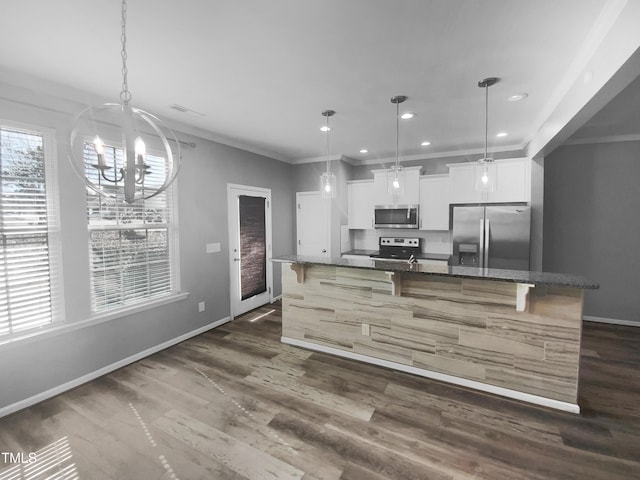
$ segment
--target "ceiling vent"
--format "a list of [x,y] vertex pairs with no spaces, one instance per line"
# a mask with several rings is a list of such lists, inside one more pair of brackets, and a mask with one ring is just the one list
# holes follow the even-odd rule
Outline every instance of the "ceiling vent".
[[205,114],[198,112],[178,104],[173,104],[169,106],[169,107],[177,112],[190,114],[194,116],[200,117],[204,117],[206,115]]

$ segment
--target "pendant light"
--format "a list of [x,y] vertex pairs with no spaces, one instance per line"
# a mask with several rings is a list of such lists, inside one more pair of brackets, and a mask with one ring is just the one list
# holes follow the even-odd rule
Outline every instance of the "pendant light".
[[498,82],[499,78],[493,77],[489,77],[478,82],[478,87],[485,89],[485,129],[484,156],[477,161],[475,176],[476,179],[475,184],[476,191],[485,192],[491,192],[495,191],[496,181],[496,172],[494,160],[488,156],[488,88]]
[[[132,96],[129,90],[127,78],[128,73],[126,44],[127,38],[126,32],[127,6],[126,0],[122,0],[121,9],[121,31],[122,87],[119,103],[107,103],[99,107],[90,107],[79,113],[73,121],[70,137],[70,159],[74,169],[91,189],[103,196],[118,202],[123,200],[128,203],[152,197],[165,190],[173,181],[177,174],[181,158],[180,145],[174,133],[158,118],[150,113],[130,105]],[[173,150],[170,141],[174,144]]]
[[326,170],[321,176],[320,181],[320,186],[321,198],[326,199],[331,199],[336,197],[336,187],[337,183],[335,174],[330,169],[330,135],[329,118],[336,113],[334,110],[325,110],[321,113],[326,119],[326,124],[323,129],[326,133],[326,147],[327,151]]
[[394,203],[397,201],[398,197],[404,193],[405,185],[405,173],[403,168],[399,162],[399,122],[400,118],[399,113],[399,104],[407,100],[407,96],[398,95],[400,96],[395,96],[390,99],[391,103],[396,104],[396,158],[394,166],[387,171],[387,190],[392,196]]

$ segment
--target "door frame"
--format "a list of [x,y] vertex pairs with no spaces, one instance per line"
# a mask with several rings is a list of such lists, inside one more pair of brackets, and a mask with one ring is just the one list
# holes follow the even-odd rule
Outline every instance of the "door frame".
[[[239,284],[239,278],[234,278],[236,270],[236,263],[233,248],[236,243],[236,225],[231,220],[238,216],[236,212],[237,208],[237,204],[231,199],[235,199],[239,192],[249,195],[256,194],[266,198],[265,215],[266,253],[266,278],[268,295],[270,304],[274,301],[273,287],[272,248],[272,220],[271,197],[271,189],[237,184],[227,183],[227,201],[228,235],[229,244],[228,249],[229,258],[230,304],[230,319],[232,320],[238,315],[243,314],[237,311],[236,302],[239,297],[239,292],[236,291]],[[256,308],[261,305],[255,305]]]

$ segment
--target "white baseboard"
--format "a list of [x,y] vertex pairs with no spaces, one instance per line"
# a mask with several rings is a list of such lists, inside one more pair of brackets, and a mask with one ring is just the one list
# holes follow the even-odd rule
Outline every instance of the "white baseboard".
[[603,317],[587,316],[583,316],[583,320],[585,321],[610,324],[624,326],[640,327],[640,321],[636,321],[617,319],[607,318]]
[[580,414],[580,407],[576,404],[570,403],[491,385],[450,375],[398,363],[330,347],[311,343],[287,337],[281,337],[282,343],[288,344],[335,355],[376,365],[408,373],[490,393],[530,403],[573,413]]
[[109,373],[174,345],[224,324],[230,322],[230,317],[226,317],[222,319],[204,326],[163,343],[150,348],[106,366],[97,370],[50,389],[25,399],[1,408],[0,409],[0,418],[43,401]]

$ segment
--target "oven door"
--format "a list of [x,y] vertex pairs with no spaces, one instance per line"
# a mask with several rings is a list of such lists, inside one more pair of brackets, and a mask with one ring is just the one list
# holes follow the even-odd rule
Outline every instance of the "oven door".
[[375,228],[394,228],[417,229],[419,228],[419,224],[418,207],[411,205],[395,205],[389,206],[379,205],[374,207],[374,224]]

